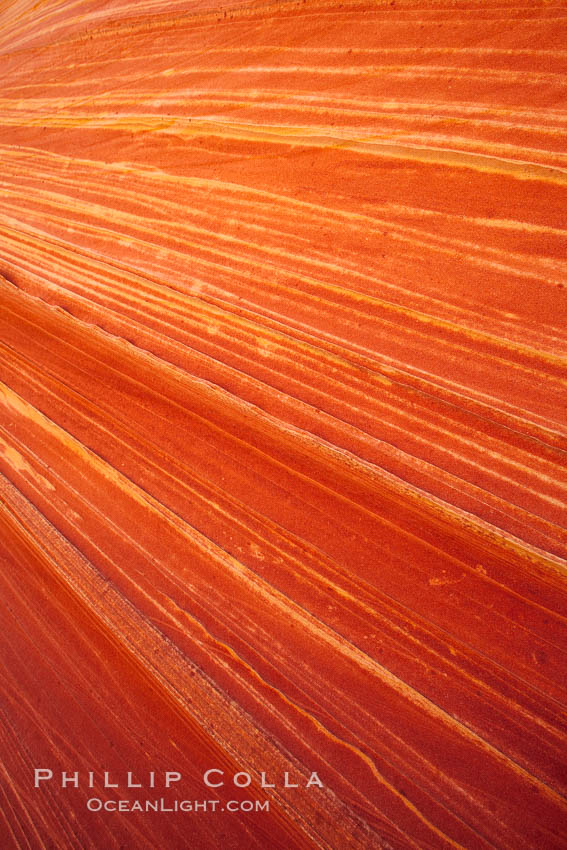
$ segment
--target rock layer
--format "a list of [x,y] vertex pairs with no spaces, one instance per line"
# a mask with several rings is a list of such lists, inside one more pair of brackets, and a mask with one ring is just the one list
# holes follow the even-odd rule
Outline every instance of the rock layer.
[[[2,816],[9,847],[108,848],[553,848],[567,845],[565,677],[567,640],[565,374],[566,4],[522,2],[226,2],[6,2],[0,16],[0,542],[3,609],[1,711]],[[135,792],[144,797],[269,801],[269,812],[90,813],[85,776],[107,770],[114,777],[180,771],[183,787]],[[223,769],[228,784],[214,791],[203,786],[204,770]],[[60,788],[60,771],[80,771],[81,788]],[[33,788],[33,767],[54,769],[55,780]],[[252,786],[236,788],[230,778],[248,772]],[[314,770],[325,787],[305,787]]]

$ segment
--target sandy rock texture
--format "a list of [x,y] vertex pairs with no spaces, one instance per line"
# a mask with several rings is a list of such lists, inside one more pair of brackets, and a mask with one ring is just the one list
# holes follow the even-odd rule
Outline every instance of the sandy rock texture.
[[[550,850],[567,846],[566,296],[567,144],[567,3],[538,0],[307,0],[269,3],[198,0],[3,0],[0,15],[0,826],[2,848],[125,850],[399,850],[431,848]],[[91,800],[192,802],[193,811],[95,811]],[[206,787],[202,775],[213,768],[224,786]],[[34,768],[54,773],[34,787]],[[166,770],[183,777],[165,788]],[[61,771],[79,776],[61,788]]]

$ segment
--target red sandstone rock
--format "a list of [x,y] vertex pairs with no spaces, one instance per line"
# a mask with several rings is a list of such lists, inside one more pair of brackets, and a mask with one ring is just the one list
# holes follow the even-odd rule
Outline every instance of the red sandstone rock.
[[[565,678],[567,643],[565,325],[566,65],[564,4],[492,2],[235,2],[52,0],[5,3],[0,16],[0,581],[2,600],[0,734],[3,847],[109,848],[483,848],[553,848],[567,845]],[[89,812],[88,799],[220,801],[204,812]],[[228,800],[269,802],[269,812],[227,811]],[[78,773],[78,787],[61,787],[61,772]],[[202,778],[211,768],[225,782],[213,789]],[[34,767],[54,773],[34,788]],[[250,777],[250,787],[233,785],[237,774]],[[164,788],[167,770],[182,776]]]

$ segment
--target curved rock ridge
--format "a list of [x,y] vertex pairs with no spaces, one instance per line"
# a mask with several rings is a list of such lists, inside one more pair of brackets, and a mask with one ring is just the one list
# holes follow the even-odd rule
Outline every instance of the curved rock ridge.
[[[452,0],[233,2],[202,0],[6,0],[0,12],[0,589],[2,599],[0,733],[2,847],[341,850],[436,848],[545,850],[567,846],[567,670],[566,387],[567,5],[563,2]],[[136,811],[135,801],[161,801],[162,810]]]

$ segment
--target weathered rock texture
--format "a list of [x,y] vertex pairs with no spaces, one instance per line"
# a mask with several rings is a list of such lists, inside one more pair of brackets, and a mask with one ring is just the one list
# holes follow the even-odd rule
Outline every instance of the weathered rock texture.
[[[198,849],[553,848],[566,846],[566,452],[566,4],[531,0],[241,3],[180,0],[4,0],[0,21],[0,590],[2,601],[0,712],[2,848],[193,848]],[[179,790],[108,791],[113,798],[269,799],[270,813],[88,813],[87,771],[139,778],[168,769],[184,774]],[[33,767],[80,772],[82,788],[33,787]],[[228,784],[215,792],[202,786],[206,768],[225,770]],[[228,778],[240,770],[252,775],[252,787],[236,789]],[[326,787],[303,787],[314,770]],[[259,790],[260,771],[277,787]],[[299,789],[282,788],[285,771]]]

